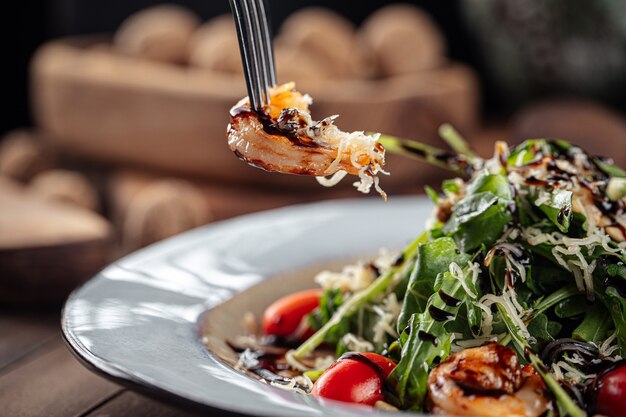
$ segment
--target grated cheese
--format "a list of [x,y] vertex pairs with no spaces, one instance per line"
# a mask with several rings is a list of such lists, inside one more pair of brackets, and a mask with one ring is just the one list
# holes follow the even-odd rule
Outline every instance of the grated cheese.
[[339,183],[348,173],[346,172],[348,171],[340,170],[328,177],[317,176],[315,177],[319,184],[325,187],[332,187]]
[[360,262],[359,263],[345,266],[341,272],[323,271],[317,274],[314,279],[316,283],[326,290],[329,289],[338,289],[344,292],[355,292],[363,289],[369,286],[376,277],[375,273],[370,267]]
[[312,388],[313,384],[310,378],[306,375],[302,375],[291,378],[289,377],[283,377],[286,381],[286,383],[275,381],[270,381],[270,385],[274,387],[288,391],[296,392],[302,394],[308,394]]
[[375,344],[380,344],[384,343],[386,339],[386,335],[389,335],[394,338],[398,337],[394,324],[401,311],[401,306],[398,302],[396,294],[392,292],[385,299],[382,305],[376,305],[372,306],[372,310],[377,314],[378,318],[373,327],[374,335],[372,339]]
[[475,302],[474,305],[481,309],[483,313],[481,317],[481,333],[485,336],[490,336],[492,332],[493,328],[492,323],[493,325],[493,315],[490,308],[484,304],[479,302]]
[[296,370],[304,372],[312,370],[312,369],[296,359],[294,355],[295,351],[294,350],[291,350],[287,351],[284,357],[289,366]]
[[[449,266],[449,271],[452,277],[458,280],[466,293],[472,298],[476,299],[477,294],[472,291],[467,284],[464,279],[463,272],[459,265],[453,262]],[[477,276],[475,273],[476,277],[477,280]]]
[[[327,271],[322,271],[314,277],[314,281],[324,289],[338,289],[344,292],[355,292],[363,289],[370,285],[376,277],[375,271],[366,263],[360,261],[356,263],[344,266],[341,272]],[[394,256],[387,250],[382,248],[372,263],[378,270],[383,271],[389,268],[393,262]]]
[[479,303],[484,304],[487,308],[494,304],[498,304],[502,306],[521,334],[530,343],[534,343],[535,339],[530,334],[526,326],[521,317],[526,313],[519,304],[516,299],[514,290],[506,287],[501,296],[493,294],[485,294],[479,301]]
[[347,333],[341,338],[341,342],[349,351],[358,352],[366,352],[373,351],[374,347],[372,343],[351,333]]

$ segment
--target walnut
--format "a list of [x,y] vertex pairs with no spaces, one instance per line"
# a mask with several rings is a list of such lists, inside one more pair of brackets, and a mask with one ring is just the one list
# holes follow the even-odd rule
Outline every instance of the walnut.
[[77,172],[60,169],[55,169],[42,172],[34,177],[30,183],[29,188],[40,196],[52,200],[62,201],[77,205],[93,211],[97,211],[99,207],[99,199],[98,194],[91,182],[82,174]]
[[177,5],[167,4],[153,7],[137,12],[126,19],[116,33],[113,41],[117,50],[126,54],[147,59],[181,64],[187,62],[190,38],[201,22],[196,15],[187,9]]
[[54,157],[51,151],[43,144],[39,141],[34,133],[26,130],[16,130],[6,135],[0,144],[0,174],[21,182],[27,182],[35,175],[42,171],[52,167],[54,164]]
[[128,252],[209,222],[212,218],[207,202],[201,191],[196,187],[187,181],[171,179],[154,181],[137,193],[130,201],[124,217],[122,228],[122,247]]

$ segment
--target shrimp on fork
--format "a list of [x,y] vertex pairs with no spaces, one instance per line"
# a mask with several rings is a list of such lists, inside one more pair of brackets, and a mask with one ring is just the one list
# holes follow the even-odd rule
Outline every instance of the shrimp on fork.
[[521,367],[514,351],[497,343],[490,343],[479,347],[466,349],[453,355],[432,370],[428,379],[429,406],[434,414],[482,417],[497,417],[506,415],[512,417],[539,417],[552,406],[551,401],[541,377],[529,366]]
[[385,151],[381,144],[377,142],[379,135],[368,135],[363,132],[343,132],[333,123],[337,116],[331,116],[319,121],[313,121],[309,111],[309,106],[312,102],[312,98],[295,90],[295,84],[291,82],[270,89],[270,103],[260,111],[253,110],[246,96],[230,110],[231,121],[227,130],[229,147],[239,158],[254,166],[269,171],[291,174],[316,176],[322,185],[333,186],[347,174],[358,175],[360,179],[355,185],[359,191],[367,193],[373,185],[382,196],[387,197],[379,185],[377,174],[387,172],[383,170]]

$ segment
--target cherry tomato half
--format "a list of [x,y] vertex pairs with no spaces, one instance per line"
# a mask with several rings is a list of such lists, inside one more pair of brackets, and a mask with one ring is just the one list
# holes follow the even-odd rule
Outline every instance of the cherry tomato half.
[[384,381],[395,367],[396,363],[389,359],[376,353],[367,352],[365,353],[348,353],[340,358],[324,372],[314,384],[311,395],[346,402],[364,404],[372,406],[378,401],[385,401],[382,390]]
[[601,374],[595,384],[596,394],[596,413],[610,417],[618,417],[623,416],[626,409],[626,360],[619,365]]
[[[265,334],[286,337],[293,336],[300,324],[304,316],[308,314],[318,307],[322,293],[321,289],[315,289],[297,292],[290,294],[279,299],[270,305],[265,311],[263,317],[263,330]],[[299,336],[304,339],[311,332],[310,330]]]

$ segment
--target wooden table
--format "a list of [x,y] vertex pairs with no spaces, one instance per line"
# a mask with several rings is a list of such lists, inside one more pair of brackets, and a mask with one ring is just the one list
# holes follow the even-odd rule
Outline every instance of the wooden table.
[[143,396],[111,382],[90,372],[77,361],[66,347],[61,335],[59,313],[55,311],[47,313],[17,312],[9,310],[0,310],[0,415],[10,417],[140,417],[144,416],[157,417],[186,417],[216,415],[212,413],[205,413],[181,409]]

